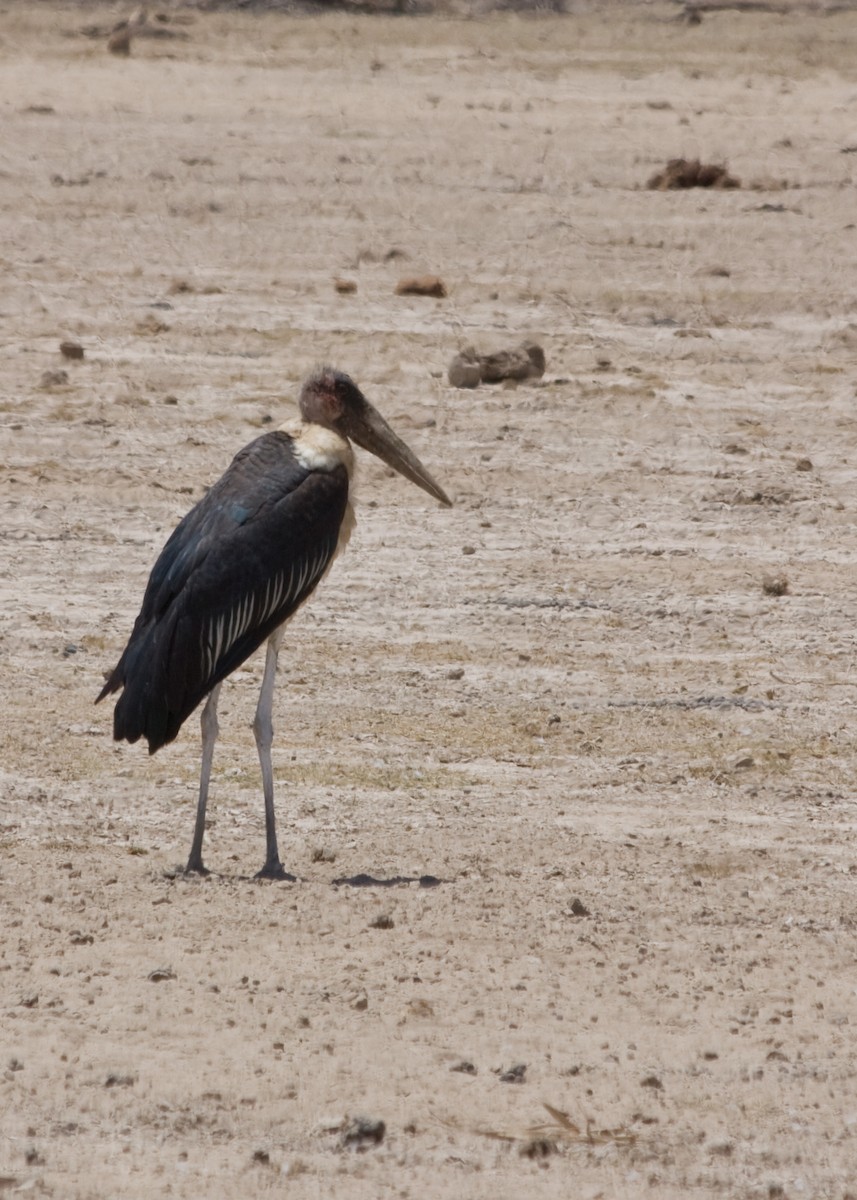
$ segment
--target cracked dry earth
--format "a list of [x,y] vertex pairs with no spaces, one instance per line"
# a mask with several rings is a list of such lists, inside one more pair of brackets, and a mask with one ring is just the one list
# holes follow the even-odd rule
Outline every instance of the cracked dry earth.
[[[857,1194],[854,629],[857,620],[855,446],[855,16],[713,13],[691,28],[657,5],[567,16],[381,19],[172,12],[173,38],[138,38],[126,62],[81,31],[116,11],[5,2],[0,29],[2,271],[0,721],[0,1004],[0,1190],[64,1197],[605,1197],[848,1197]],[[282,653],[274,755],[283,857],[299,884],[253,883],[263,855],[263,810],[250,725],[263,663],[257,655],[223,688],[204,881],[174,874],[190,847],[199,753],[197,719],[157,757],[110,740],[110,710],[92,701],[127,638],[152,561],[170,530],[246,441],[291,415],[300,378],[320,360],[347,369],[456,499],[449,512],[363,455],[357,530],[348,551],[290,629]],[[456,391],[446,383],[445,364],[466,343],[491,351],[530,337],[544,345],[548,370],[539,382]],[[645,180],[677,154],[727,163],[741,189],[648,192]],[[441,275],[448,299],[395,296],[404,273]],[[60,358],[60,340],[80,343],[83,360]],[[393,886],[336,884],[363,874]]]

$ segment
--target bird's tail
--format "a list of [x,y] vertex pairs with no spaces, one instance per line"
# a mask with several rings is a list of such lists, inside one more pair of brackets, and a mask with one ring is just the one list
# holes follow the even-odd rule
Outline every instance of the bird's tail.
[[167,694],[167,683],[151,630],[141,633],[135,633],[95,701],[97,704],[109,694],[122,691],[114,709],[113,730],[114,740],[135,743],[143,736],[147,741],[150,755],[174,739],[181,724],[170,711]]

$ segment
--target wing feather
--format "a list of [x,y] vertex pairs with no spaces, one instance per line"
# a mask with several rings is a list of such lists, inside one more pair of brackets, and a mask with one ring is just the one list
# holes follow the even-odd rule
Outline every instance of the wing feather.
[[295,457],[291,436],[278,432],[265,435],[239,453],[224,475],[173,532],[152,570],[140,612],[127,647],[98,699],[123,687],[114,715],[114,736],[133,741],[144,735],[152,752],[175,737],[181,725],[205,695],[242,662],[309,597],[334,558],[348,496],[348,473],[343,465],[328,471],[310,470]]

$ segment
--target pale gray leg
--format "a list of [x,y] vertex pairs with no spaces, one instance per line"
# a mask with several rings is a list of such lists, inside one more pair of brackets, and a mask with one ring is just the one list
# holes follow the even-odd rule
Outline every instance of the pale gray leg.
[[205,829],[205,821],[207,798],[215,744],[219,729],[217,717],[217,706],[221,684],[217,684],[209,695],[201,715],[202,747],[202,756],[197,814],[193,842],[185,873],[194,872],[205,875],[209,873],[202,863],[202,848]]
[[268,878],[294,881],[295,877],[285,871],[280,861],[277,843],[275,823],[273,774],[271,755],[273,736],[272,709],[279,648],[282,638],[282,630],[277,630],[268,641],[263,679],[253,726],[259,757],[262,775],[265,809],[266,835],[266,858],[264,866],[257,874],[257,878]]

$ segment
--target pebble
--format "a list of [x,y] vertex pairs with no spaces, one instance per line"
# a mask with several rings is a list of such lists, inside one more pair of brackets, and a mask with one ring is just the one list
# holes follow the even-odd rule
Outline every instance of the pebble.
[[360,1152],[378,1145],[383,1141],[386,1131],[386,1126],[383,1120],[359,1116],[348,1121],[342,1130],[340,1137],[340,1145]]
[[519,1063],[500,1073],[499,1078],[501,1082],[520,1084],[524,1082],[527,1068],[527,1064]]
[[404,277],[400,279],[395,289],[396,295],[415,295],[439,298],[445,298],[448,294],[447,289],[443,281],[436,275]]
[[76,342],[70,341],[61,341],[59,348],[62,356],[71,360],[83,360],[85,352],[83,346]]

